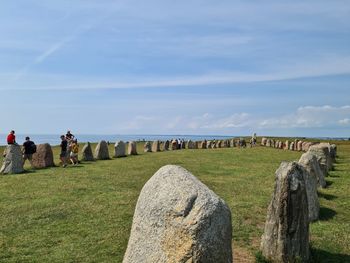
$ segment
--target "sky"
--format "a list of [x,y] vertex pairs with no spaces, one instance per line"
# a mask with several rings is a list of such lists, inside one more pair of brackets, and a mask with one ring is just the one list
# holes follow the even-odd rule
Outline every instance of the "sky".
[[279,1],[189,0],[183,1],[151,0],[147,1],[75,0],[45,1],[37,0],[2,1],[0,11],[0,133],[6,133],[12,129],[21,134],[60,134],[69,129],[76,134],[173,134],[206,135],[249,135],[255,132],[259,135],[273,136],[350,137],[350,1],[311,0],[307,1]]

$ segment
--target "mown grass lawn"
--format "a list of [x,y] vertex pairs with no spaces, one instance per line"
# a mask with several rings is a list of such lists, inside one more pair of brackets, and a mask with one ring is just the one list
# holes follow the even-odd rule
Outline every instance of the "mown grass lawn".
[[[233,236],[235,256],[241,257],[255,254],[259,249],[260,238],[264,226],[267,208],[274,187],[274,173],[282,160],[290,161],[299,159],[301,153],[261,147],[243,149],[231,148],[204,150],[185,150],[143,154],[142,145],[138,144],[139,155],[116,159],[86,163],[65,168],[58,167],[33,171],[29,170],[26,174],[0,176],[0,262],[121,262],[126,248],[134,210],[139,193],[145,182],[162,166],[168,164],[178,164],[190,171],[228,203],[233,215],[232,222],[234,231]],[[350,262],[350,142],[337,142],[339,155],[335,168],[327,178],[328,188],[320,191],[321,219],[311,225],[311,240],[314,262]],[[59,149],[55,146],[54,150],[57,164]],[[110,145],[110,152],[112,156],[114,146]]]

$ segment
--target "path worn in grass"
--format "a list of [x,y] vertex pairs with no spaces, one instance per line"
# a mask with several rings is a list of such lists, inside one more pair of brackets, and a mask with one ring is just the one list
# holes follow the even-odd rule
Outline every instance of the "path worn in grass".
[[[140,155],[118,159],[88,163],[64,169],[59,167],[34,171],[25,174],[0,176],[0,262],[121,262],[127,243],[135,205],[140,191],[145,182],[162,166],[168,164],[178,164],[189,170],[227,202],[233,214],[234,244],[240,251],[234,254],[238,257],[249,254],[253,256],[258,249],[265,221],[267,208],[274,187],[274,173],[282,160],[299,160],[301,153],[260,147],[249,149],[232,148],[208,150],[185,150],[142,154],[142,145],[138,145]],[[316,262],[350,262],[350,204],[349,199],[350,187],[350,143],[342,142],[338,147],[339,158],[335,168],[327,179],[329,187],[320,191],[321,220],[311,225],[312,249]],[[59,149],[54,148],[56,157]]]

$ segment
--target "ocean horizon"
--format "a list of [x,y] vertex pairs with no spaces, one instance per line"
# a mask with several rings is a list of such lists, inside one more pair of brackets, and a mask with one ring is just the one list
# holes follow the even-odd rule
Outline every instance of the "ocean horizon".
[[[73,133],[79,142],[86,142],[95,143],[104,140],[113,143],[120,140],[125,142],[132,141],[151,141],[158,140],[163,141],[173,139],[196,140],[200,141],[201,140],[227,139],[232,138],[238,136],[224,135],[148,135],[144,134],[140,135],[109,135],[87,134],[75,134]],[[25,140],[25,137],[28,136],[37,144],[48,143],[53,146],[61,144],[60,134],[16,134],[16,140],[18,144],[22,144]],[[0,134],[0,145],[2,146],[7,144],[6,140],[7,134]]]
[[[132,141],[151,141],[158,140],[162,141],[181,138],[179,139],[199,141],[206,139],[207,140],[219,140],[226,139],[243,137],[247,137],[249,135],[182,135],[178,134],[172,135],[151,135],[147,134],[135,135],[117,135],[83,134],[74,134],[79,142],[85,143],[86,142],[95,143],[104,140],[113,143],[120,140],[125,142]],[[16,140],[18,144],[23,144],[27,135],[37,144],[48,143],[53,146],[61,144],[60,134],[16,134]],[[340,137],[303,137],[304,138],[324,140],[347,140],[350,138]],[[0,146],[3,146],[7,144],[6,140],[7,134],[0,134]],[[285,136],[266,136],[269,137],[287,137]],[[301,138],[301,137],[295,136],[295,138]]]

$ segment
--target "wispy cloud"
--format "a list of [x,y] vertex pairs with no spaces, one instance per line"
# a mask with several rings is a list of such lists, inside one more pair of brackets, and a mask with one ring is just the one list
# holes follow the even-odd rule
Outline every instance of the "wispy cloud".
[[[204,75],[184,76],[175,76],[166,78],[162,76],[156,77],[144,77],[142,80],[139,76],[137,81],[130,81],[132,80],[114,82],[103,79],[92,79],[87,82],[83,80],[71,79],[70,82],[63,82],[56,84],[57,80],[55,77],[54,85],[49,84],[43,85],[39,85],[31,86],[29,82],[24,86],[11,87],[11,89],[46,90],[55,90],[74,89],[78,90],[95,89],[125,89],[148,88],[174,87],[195,86],[218,85],[237,83],[247,83],[290,80],[294,79],[316,77],[337,75],[346,74],[350,74],[350,57],[327,57],[312,63],[295,64],[292,66],[282,66],[278,69],[268,71],[270,72],[256,74],[247,72],[235,72],[209,73]],[[41,54],[36,58],[34,64],[43,62],[47,58],[74,38],[71,37],[57,43]],[[134,77],[129,76],[128,80]],[[5,86],[0,89],[7,89]],[[27,66],[24,70],[28,68]]]

